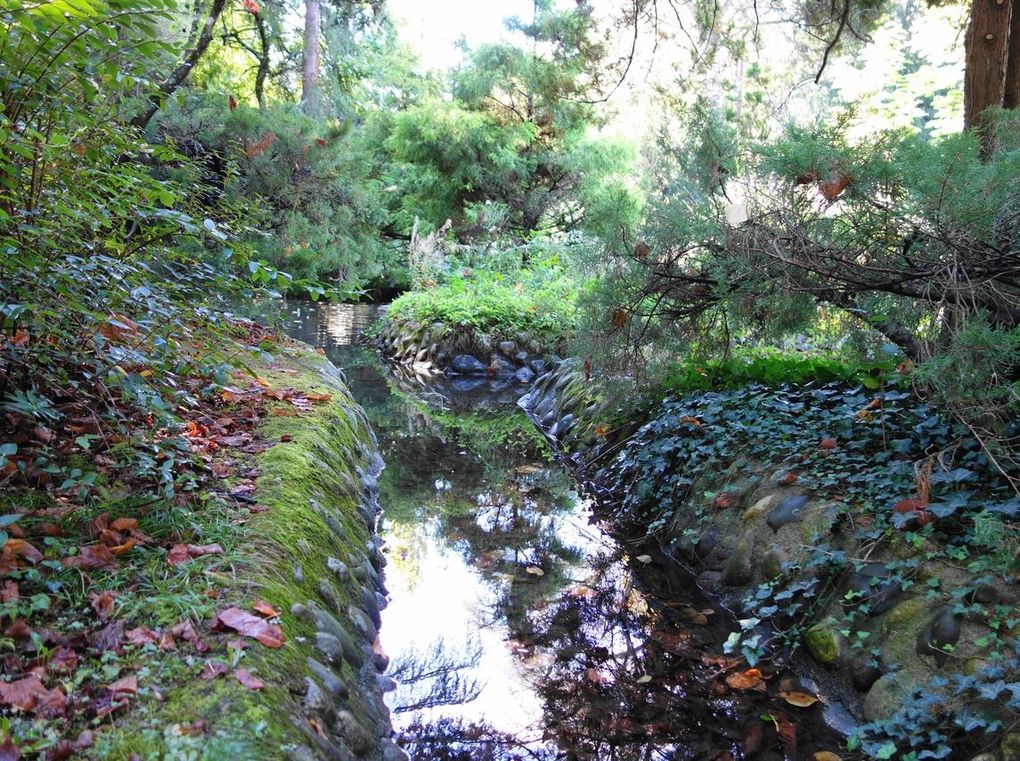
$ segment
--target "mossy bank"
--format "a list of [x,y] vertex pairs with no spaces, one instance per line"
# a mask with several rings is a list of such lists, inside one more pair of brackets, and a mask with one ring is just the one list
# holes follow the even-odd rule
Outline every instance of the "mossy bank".
[[[342,373],[305,345],[286,341],[271,359],[248,367],[271,396],[283,389],[297,389],[321,401],[299,411],[282,406],[261,420],[256,435],[270,445],[251,458],[258,508],[244,524],[229,568],[218,569],[214,576],[225,586],[215,608],[260,599],[277,611],[285,643],[274,650],[255,643],[244,650],[228,649],[231,658],[265,685],[251,690],[232,678],[200,678],[204,663],[213,657],[178,651],[171,660],[153,649],[154,666],[139,678],[139,696],[109,729],[97,733],[90,754],[96,758],[311,759],[397,759],[406,757],[390,740],[389,713],[382,700],[380,673],[388,664],[378,645],[379,609],[386,605],[381,540],[374,531],[379,508],[377,478],[383,464],[364,413],[347,391]],[[196,622],[200,633],[210,621]]]

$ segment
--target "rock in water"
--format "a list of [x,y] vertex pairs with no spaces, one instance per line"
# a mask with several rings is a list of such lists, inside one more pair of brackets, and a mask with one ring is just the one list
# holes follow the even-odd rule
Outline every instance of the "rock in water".
[[454,357],[450,364],[450,368],[453,373],[464,375],[485,375],[488,370],[488,366],[470,354],[462,354]]

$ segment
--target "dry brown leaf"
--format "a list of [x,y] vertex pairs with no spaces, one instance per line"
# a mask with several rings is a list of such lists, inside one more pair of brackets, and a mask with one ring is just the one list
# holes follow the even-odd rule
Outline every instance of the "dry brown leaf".
[[780,692],[779,695],[783,698],[785,702],[796,707],[805,708],[811,706],[820,701],[818,697],[808,693],[796,691]]
[[765,684],[760,671],[752,668],[745,671],[732,672],[725,677],[725,682],[731,689],[740,690],[765,690]]
[[261,689],[265,686],[263,682],[245,669],[235,669],[234,675],[238,682],[248,689],[255,690]]
[[204,680],[211,680],[224,675],[228,673],[229,667],[225,662],[218,660],[211,659],[204,662],[202,670],[199,677]]
[[253,610],[267,618],[273,618],[277,617],[281,614],[273,608],[269,603],[258,599],[253,606]]
[[91,606],[102,621],[108,619],[113,615],[116,599],[116,593],[110,590],[106,590],[100,593],[92,592],[88,596]]
[[116,519],[110,524],[110,528],[117,531],[127,531],[133,529],[137,529],[139,524],[137,518],[120,517]]
[[110,548],[102,544],[81,547],[79,553],[75,556],[64,558],[62,564],[68,567],[77,567],[87,569],[113,569],[117,567],[116,558]]
[[125,632],[125,641],[130,644],[137,646],[143,646],[146,644],[154,644],[159,641],[159,635],[154,631],[145,627],[139,627]]
[[813,757],[813,761],[842,761],[841,757],[834,753],[829,751],[819,751],[814,753]]
[[136,694],[138,690],[138,683],[137,676],[133,674],[117,680],[106,687],[115,698],[123,696],[132,695]]

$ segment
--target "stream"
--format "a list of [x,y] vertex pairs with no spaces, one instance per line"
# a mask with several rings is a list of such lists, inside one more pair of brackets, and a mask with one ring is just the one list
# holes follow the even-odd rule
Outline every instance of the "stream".
[[849,758],[822,703],[803,708],[789,706],[776,694],[781,678],[766,681],[739,670],[721,646],[736,624],[662,557],[634,549],[631,557],[592,516],[591,503],[582,497],[515,402],[524,391],[495,384],[443,385],[427,389],[386,369],[372,349],[358,344],[359,333],[378,317],[378,308],[370,305],[286,304],[281,323],[288,334],[320,348],[344,373],[377,434],[386,465],[379,488],[383,512],[380,532],[386,543],[389,604],[382,612],[381,642],[390,659],[387,700],[399,741],[413,759],[776,759]]

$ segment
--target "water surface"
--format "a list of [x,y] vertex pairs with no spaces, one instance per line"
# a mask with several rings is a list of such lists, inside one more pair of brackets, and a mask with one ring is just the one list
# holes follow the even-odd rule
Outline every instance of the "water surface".
[[[423,387],[419,380],[385,369],[372,349],[356,344],[360,332],[378,316],[372,305],[297,305],[287,307],[282,321],[288,333],[320,348],[345,372],[353,395],[365,409],[377,434],[386,465],[380,485],[390,602],[382,614],[381,642],[392,662],[387,674],[396,685],[387,698],[401,742],[415,759],[811,759],[815,750],[834,750],[839,742],[821,722],[821,707],[789,710],[765,683],[757,690],[733,690],[724,679],[735,668],[720,646],[736,625],[701,595],[688,578],[661,570],[670,564],[660,556],[627,554],[593,521],[590,503],[579,495],[514,402],[519,392],[501,385]],[[791,745],[789,723],[801,729]]]

